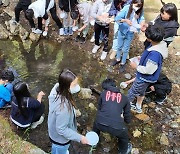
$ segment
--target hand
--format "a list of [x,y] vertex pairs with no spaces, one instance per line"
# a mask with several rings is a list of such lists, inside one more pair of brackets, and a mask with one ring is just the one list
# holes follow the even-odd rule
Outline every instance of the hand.
[[155,91],[155,90],[154,86],[152,86],[150,87],[151,91]]
[[43,91],[41,91],[38,93],[38,97],[39,96],[43,97],[45,94]]
[[130,26],[132,26],[132,22],[128,19],[125,19],[125,22]]
[[42,24],[44,25],[46,21],[45,19],[42,19]]
[[84,144],[88,144],[89,143],[86,137],[84,136],[82,136],[81,139],[81,143]]
[[137,68],[137,64],[135,62],[131,62],[130,65],[133,69],[136,69]]
[[148,26],[149,25],[145,23],[143,24],[142,24],[140,29],[141,29],[142,32],[146,32],[145,31]]

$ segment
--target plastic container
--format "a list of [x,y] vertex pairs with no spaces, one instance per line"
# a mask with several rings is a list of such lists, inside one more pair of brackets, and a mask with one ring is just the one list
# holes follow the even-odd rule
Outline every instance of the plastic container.
[[121,88],[124,89],[129,85],[125,82],[121,82],[120,85]]
[[73,28],[72,26],[72,29],[74,32],[78,30],[78,26],[74,26]]
[[97,133],[93,131],[91,131],[87,133],[86,136],[87,139],[89,143],[89,145],[94,146],[99,142],[99,137]]
[[66,18],[67,14],[64,12],[60,12],[60,18],[63,18],[61,19]]

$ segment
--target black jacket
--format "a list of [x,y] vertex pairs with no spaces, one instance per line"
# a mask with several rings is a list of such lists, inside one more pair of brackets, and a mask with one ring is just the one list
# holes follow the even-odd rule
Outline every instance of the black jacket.
[[[78,2],[77,0],[59,0],[59,7],[60,9],[65,11],[66,12],[71,12],[69,11],[74,10],[75,6],[79,3]],[[69,4],[70,1],[70,6]]]
[[[122,129],[124,126],[125,128],[124,121],[129,124],[131,120],[130,103],[125,95],[121,94],[119,89],[116,87],[115,87],[108,85],[104,85],[106,84],[102,85],[102,86],[104,90],[101,94],[99,99],[98,106],[98,110],[96,118],[96,122],[103,125],[109,126],[116,129]],[[122,112],[123,113],[124,119],[121,116]]]
[[19,0],[18,4],[25,6],[29,6],[31,4],[31,0]]

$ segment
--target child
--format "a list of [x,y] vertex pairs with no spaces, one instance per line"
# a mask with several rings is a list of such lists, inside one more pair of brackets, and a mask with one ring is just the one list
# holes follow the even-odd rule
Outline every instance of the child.
[[[125,67],[126,61],[129,51],[131,42],[132,42],[134,35],[134,33],[139,31],[140,29],[144,24],[144,19],[143,10],[144,0],[132,0],[131,4],[124,7],[116,17],[115,20],[119,25],[118,36],[118,48],[116,58],[117,59],[113,61],[111,65],[114,66],[119,63],[121,64],[120,68],[120,72],[124,72],[125,71]],[[140,24],[142,25],[139,25]]]
[[64,154],[68,153],[68,149],[71,141],[75,141],[80,142],[83,144],[88,144],[86,137],[82,135],[77,132],[77,127],[75,114],[74,109],[75,105],[72,96],[72,94],[76,93],[80,91],[80,87],[78,83],[78,79],[76,75],[68,69],[64,69],[59,75],[58,83],[55,84],[51,91],[49,97],[48,95],[49,100],[49,104],[48,125],[48,129],[49,137],[52,143],[52,149],[51,153],[54,154]]
[[[107,79],[103,81],[102,85],[103,91],[100,95],[99,101],[98,104],[98,109],[96,117],[93,128],[93,132],[94,131],[99,135],[101,131],[109,133],[114,136],[118,137],[118,142],[119,152],[122,154],[127,154],[131,152],[132,146],[129,142],[127,126],[126,128],[125,123],[130,123],[131,119],[130,104],[126,96],[120,93],[120,89],[116,87],[116,82],[112,79]],[[120,117],[122,113],[124,118]]]
[[103,40],[104,42],[104,47],[100,58],[101,60],[105,60],[106,57],[108,52],[108,44],[109,28],[109,24],[108,20],[107,20],[109,16],[108,12],[111,6],[111,0],[98,0],[93,3],[92,11],[91,15],[95,20],[94,30],[95,32],[95,45],[92,50],[92,53],[96,53],[100,47],[100,45],[99,40],[101,31],[103,32],[104,36]]
[[[173,3],[168,3],[166,4],[162,7],[160,11],[160,15],[153,21],[148,24],[150,24],[162,26],[165,30],[165,33],[164,40],[167,44],[167,46],[173,41],[174,37],[177,33],[177,29],[179,28],[178,17],[177,8],[175,4]],[[148,47],[150,43],[146,40],[144,44],[145,44],[145,48]]]
[[30,124],[32,129],[33,129],[43,122],[44,118],[44,116],[42,116],[44,112],[45,105],[42,103],[41,104],[42,98],[45,94],[42,91],[38,93],[37,100],[32,97],[31,96],[26,83],[25,83],[21,81],[14,85],[13,92],[14,92],[14,96],[11,103],[12,106],[11,111],[10,118],[14,124],[22,128],[26,128],[30,126]]
[[163,29],[160,27],[153,25],[149,25],[145,32],[145,36],[147,37],[147,40],[151,42],[152,46],[151,46],[145,50],[144,51],[141,57],[140,62],[138,66],[134,63],[133,62],[134,66],[132,64],[131,66],[138,69],[137,70],[136,78],[133,84],[128,92],[128,98],[131,103],[132,103],[135,97],[137,98],[136,106],[132,104],[132,107],[134,107],[137,113],[142,113],[142,104],[145,94],[145,92],[148,86],[153,83],[157,82],[158,79],[160,74],[163,61],[168,55],[168,51],[166,43],[163,41],[162,41],[164,37],[164,29]]
[[72,31],[73,24],[73,20],[74,20],[71,13],[75,10],[75,6],[78,4],[78,0],[59,0],[59,7],[61,11],[62,14],[62,12],[65,13],[65,17],[63,19],[63,25],[64,27],[62,35],[73,35],[73,29]]
[[14,80],[14,76],[12,72],[12,71],[7,70],[3,70],[0,75],[0,108],[2,108],[6,106],[11,101],[12,91],[13,86],[10,82]]
[[[48,18],[48,13],[50,10],[50,13],[53,19],[56,23],[58,25],[59,31],[59,35],[60,33],[60,31],[62,27],[62,24],[56,13],[56,4],[54,0],[47,1],[45,0],[38,0],[34,2],[30,5],[29,6],[27,10],[26,11],[26,15],[29,20],[32,20],[33,18],[34,17],[38,19],[38,29],[35,30],[34,33],[41,34],[42,32],[42,21],[43,19],[47,20]],[[31,23],[32,24],[32,28],[35,28],[35,25]]]

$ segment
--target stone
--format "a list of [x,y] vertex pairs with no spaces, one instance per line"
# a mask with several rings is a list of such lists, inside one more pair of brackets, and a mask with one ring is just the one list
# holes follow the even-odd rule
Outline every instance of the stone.
[[174,106],[172,107],[171,107],[177,115],[180,115],[180,106]]
[[34,41],[32,42],[36,41],[37,42],[40,38],[40,34],[30,33],[29,37],[31,41]]
[[136,137],[134,138],[139,137],[141,136],[141,132],[137,129],[134,131],[133,132],[133,137]]
[[139,154],[140,153],[138,148],[132,148],[131,154]]
[[24,40],[23,43],[24,48],[27,52],[28,51],[31,49],[32,41],[28,39],[29,40]]
[[110,134],[106,133],[102,133],[102,135],[105,139],[106,142],[111,142],[111,138]]
[[147,152],[144,153],[146,154],[155,154],[155,153],[151,151],[147,151]]
[[42,150],[38,148],[34,149],[31,149],[29,153],[32,154],[48,154]]
[[11,20],[9,22],[9,30],[12,35],[18,35],[19,33],[19,24],[13,22],[15,21]]
[[80,98],[85,99],[90,99],[92,95],[92,90],[88,88],[81,88],[81,90],[79,94]]
[[109,153],[111,149],[109,148],[111,147],[105,147],[107,148],[103,148],[103,150],[105,153]]
[[92,110],[97,110],[93,103],[89,103],[89,108]]
[[146,114],[142,114],[144,113],[140,114],[137,114],[134,116],[140,120],[145,121],[145,122],[150,120],[150,117]]
[[29,32],[21,26],[19,26],[19,35],[22,41],[26,40],[28,38],[29,34]]
[[2,10],[11,17],[13,18],[15,15],[14,10],[9,7],[6,8]]
[[77,109],[76,111],[75,109],[76,117],[80,117],[82,115],[79,109]]
[[178,128],[179,126],[179,125],[176,121],[172,121],[174,122],[171,122],[170,127],[173,128]]
[[160,139],[160,144],[163,145],[167,145],[168,147],[169,143],[168,139],[165,133],[162,133]]
[[7,7],[10,3],[10,0],[2,0],[3,6]]
[[1,24],[0,26],[0,39],[8,39],[9,35],[9,33]]
[[156,103],[155,102],[152,102],[148,103],[148,106],[151,108],[155,108],[156,107]]
[[131,79],[131,74],[127,73],[125,74],[124,75],[126,79]]

